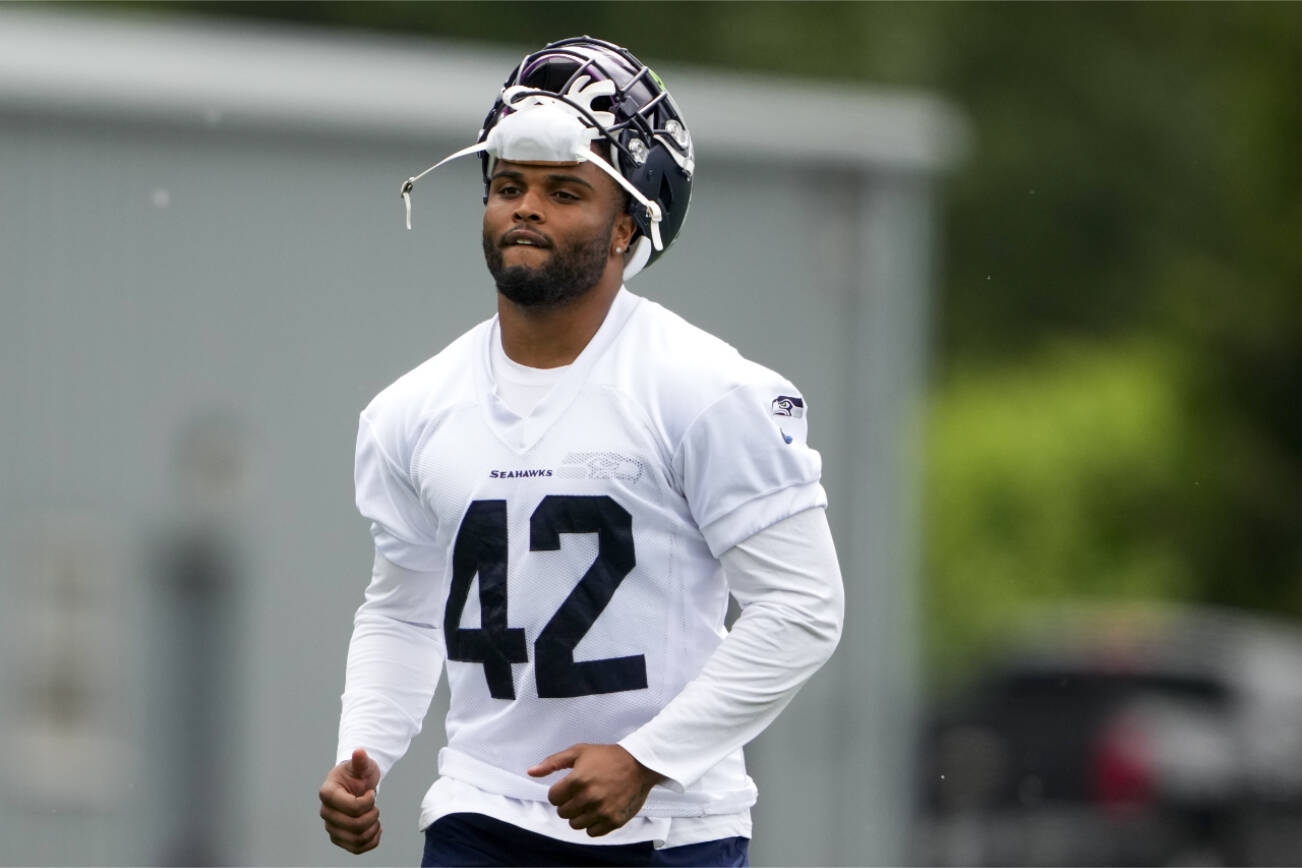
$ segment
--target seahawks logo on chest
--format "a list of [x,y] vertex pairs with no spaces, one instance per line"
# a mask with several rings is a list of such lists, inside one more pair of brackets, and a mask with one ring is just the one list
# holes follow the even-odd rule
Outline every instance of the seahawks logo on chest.
[[569,453],[557,471],[557,475],[564,478],[579,479],[613,479],[625,482],[636,482],[645,474],[645,464],[639,460],[615,452],[593,452]]

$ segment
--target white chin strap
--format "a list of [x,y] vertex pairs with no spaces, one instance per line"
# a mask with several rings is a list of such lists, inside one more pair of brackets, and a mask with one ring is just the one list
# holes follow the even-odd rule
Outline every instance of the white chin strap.
[[[525,93],[528,89],[517,86],[504,91],[503,101],[514,109],[490,131],[484,142],[459,150],[403,183],[401,194],[405,204],[407,229],[411,230],[411,194],[415,182],[453,159],[485,151],[490,156],[490,174],[496,159],[525,163],[570,163],[590,161],[607,174],[645,208],[650,221],[650,240],[643,236],[631,248],[624,273],[626,279],[644,268],[652,251],[664,250],[659,226],[664,217],[658,204],[648,199],[603,158],[591,150],[591,140],[602,137],[601,130],[587,123],[579,111],[562,100],[531,92]],[[593,98],[612,95],[616,86],[610,81],[596,82],[584,87],[588,80],[585,75],[579,79],[565,97],[580,104],[590,105]],[[614,124],[612,113],[592,111],[599,123]]]

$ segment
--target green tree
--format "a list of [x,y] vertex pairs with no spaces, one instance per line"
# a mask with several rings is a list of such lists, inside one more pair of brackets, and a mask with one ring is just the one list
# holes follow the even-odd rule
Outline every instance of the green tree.
[[1024,608],[1063,599],[1160,599],[1189,596],[1195,589],[1179,525],[1179,503],[1198,482],[1187,479],[1189,442],[1181,407],[1183,368],[1178,352],[1150,343],[1060,343],[1043,349],[1031,362],[958,371],[934,398],[929,428],[926,508],[928,585],[923,608],[929,631],[929,657],[935,671],[952,676],[999,644]]

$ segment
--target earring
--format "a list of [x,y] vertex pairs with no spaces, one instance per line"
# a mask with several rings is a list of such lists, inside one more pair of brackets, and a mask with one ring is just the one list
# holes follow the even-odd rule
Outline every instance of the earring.
[[618,246],[614,249],[616,253],[621,253],[623,252],[623,248]]

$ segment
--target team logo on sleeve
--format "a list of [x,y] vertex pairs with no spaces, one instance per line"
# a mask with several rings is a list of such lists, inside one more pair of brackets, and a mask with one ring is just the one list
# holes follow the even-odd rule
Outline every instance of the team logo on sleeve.
[[772,402],[771,406],[773,415],[801,418],[804,414],[804,403],[802,397],[778,395]]

